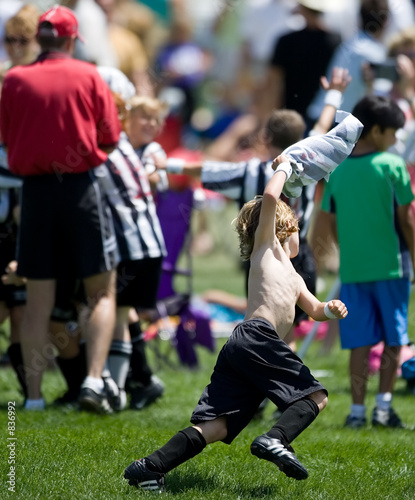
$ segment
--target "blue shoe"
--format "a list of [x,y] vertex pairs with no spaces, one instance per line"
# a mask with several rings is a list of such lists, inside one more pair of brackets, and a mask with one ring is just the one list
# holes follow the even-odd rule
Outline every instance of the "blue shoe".
[[283,445],[279,439],[271,438],[264,434],[256,438],[251,445],[251,453],[259,458],[264,459],[273,463],[288,477],[292,477],[298,480],[302,480],[308,478],[308,472],[299,461],[294,454]]
[[354,429],[357,429],[365,427],[367,422],[365,417],[360,417],[354,416],[351,414],[349,414],[346,419],[344,426],[347,427]]

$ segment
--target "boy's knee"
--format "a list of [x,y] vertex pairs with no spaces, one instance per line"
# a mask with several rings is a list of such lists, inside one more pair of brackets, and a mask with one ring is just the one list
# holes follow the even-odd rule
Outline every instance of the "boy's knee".
[[328,401],[328,397],[325,395],[320,403],[318,403],[319,410],[320,412],[326,408]]
[[221,441],[226,438],[227,434],[227,424],[226,417],[220,417],[214,420],[204,422],[200,424],[194,426],[203,436],[206,441],[206,445],[214,442]]
[[326,392],[321,390],[310,395],[309,398],[313,400],[317,405],[319,410],[319,412],[323,411],[325,407],[326,407],[328,402],[328,398]]

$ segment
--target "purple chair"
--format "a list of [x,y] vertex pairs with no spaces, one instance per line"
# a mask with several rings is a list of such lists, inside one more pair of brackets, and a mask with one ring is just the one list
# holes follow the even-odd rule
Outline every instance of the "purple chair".
[[[175,331],[170,335],[170,339],[177,351],[181,363],[192,368],[197,367],[198,362],[195,344],[201,345],[213,352],[215,347],[210,326],[210,319],[206,312],[198,310],[191,304],[192,286],[192,266],[190,250],[190,235],[191,217],[193,206],[193,191],[190,187],[180,191],[168,190],[158,194],[157,203],[157,212],[165,240],[168,254],[164,260],[158,295],[157,310],[159,317],[174,316],[180,316],[180,323]],[[176,276],[184,276],[187,280],[187,289],[185,293],[176,293],[174,286],[174,280]],[[181,253],[185,251],[187,264],[185,268],[178,268],[177,263]]]

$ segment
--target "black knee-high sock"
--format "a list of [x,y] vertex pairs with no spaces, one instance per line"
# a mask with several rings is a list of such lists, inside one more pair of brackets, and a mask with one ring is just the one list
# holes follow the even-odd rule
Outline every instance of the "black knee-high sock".
[[291,442],[315,420],[319,413],[318,405],[311,398],[305,398],[294,403],[284,411],[278,421],[266,435],[272,438],[278,439],[288,448]]
[[206,442],[202,434],[193,427],[189,427],[181,431],[180,431],[167,442],[164,446],[147,457],[146,458],[146,462],[149,469],[154,472],[166,473],[198,454],[206,447]]
[[142,384],[145,386],[151,382],[152,371],[148,364],[145,349],[145,342],[139,321],[134,323],[129,324],[129,330],[131,338],[132,348],[132,352],[130,362],[132,380]]
[[73,358],[66,359],[68,358],[56,357],[57,363],[64,377],[68,387],[68,391],[76,397],[80,390],[83,381],[87,375],[87,369],[86,350],[85,343],[81,343],[79,347],[79,354]]
[[12,343],[9,347],[7,352],[12,366],[16,374],[22,390],[24,395],[25,399],[27,399],[27,387],[26,383],[24,365],[21,347],[21,343]]

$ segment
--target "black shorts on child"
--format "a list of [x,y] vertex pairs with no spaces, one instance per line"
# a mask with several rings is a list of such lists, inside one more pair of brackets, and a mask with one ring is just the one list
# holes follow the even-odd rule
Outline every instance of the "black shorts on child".
[[327,393],[326,389],[313,377],[310,371],[299,358],[278,335],[273,326],[266,320],[258,318],[239,323],[219,354],[209,385],[205,389],[191,417],[191,422],[194,424],[215,419],[221,416],[226,416],[228,433],[223,442],[230,444],[237,435],[243,430],[253,417],[261,401],[267,397],[282,411],[295,402],[321,390]]
[[148,258],[132,261],[124,261],[119,264],[117,268],[116,297],[118,307],[124,307],[128,306],[138,309],[153,309],[156,305],[157,296],[162,267],[162,257],[157,258]]

